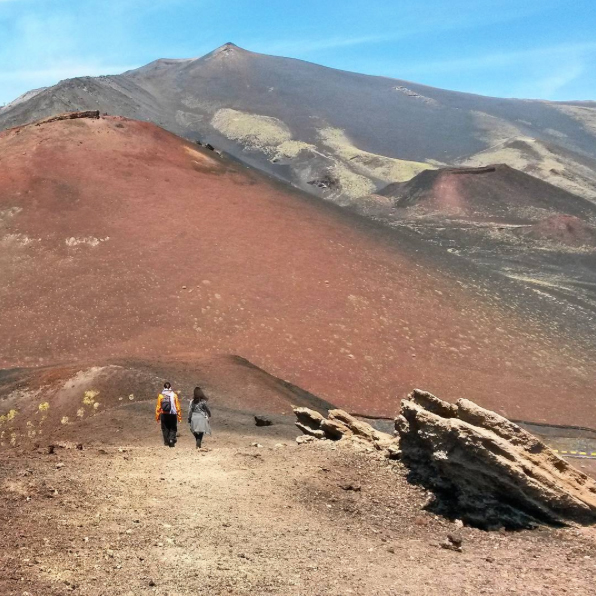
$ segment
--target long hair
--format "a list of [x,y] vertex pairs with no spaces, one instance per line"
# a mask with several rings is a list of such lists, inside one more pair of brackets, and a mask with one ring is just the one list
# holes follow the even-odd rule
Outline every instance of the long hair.
[[201,388],[197,386],[194,390],[193,395],[193,399],[195,400],[199,400],[203,399],[205,400],[209,399],[207,397]]

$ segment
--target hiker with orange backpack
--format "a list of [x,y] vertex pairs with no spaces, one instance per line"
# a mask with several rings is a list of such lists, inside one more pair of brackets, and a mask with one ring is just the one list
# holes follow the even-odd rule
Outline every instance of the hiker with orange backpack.
[[170,382],[166,382],[162,391],[158,396],[156,408],[156,421],[161,422],[161,426],[163,437],[164,445],[171,447],[175,446],[177,439],[178,422],[182,420],[182,415],[178,395],[172,391]]

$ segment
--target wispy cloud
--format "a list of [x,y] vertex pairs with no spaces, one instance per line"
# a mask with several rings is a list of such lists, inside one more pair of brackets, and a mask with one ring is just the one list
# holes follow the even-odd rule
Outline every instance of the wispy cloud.
[[55,66],[43,69],[36,69],[9,71],[0,72],[0,82],[25,82],[27,83],[39,81],[43,82],[57,82],[64,79],[82,76],[96,76],[112,74],[118,74],[137,67],[140,65],[101,65],[91,62],[80,62],[82,63],[64,66]]
[[307,54],[326,50],[379,43],[393,39],[393,36],[381,35],[367,35],[363,36],[342,36],[328,37],[320,39],[285,40],[261,42],[256,42],[250,45],[250,49],[273,54],[282,54],[291,56]]
[[584,42],[586,43],[563,44],[519,50],[508,52],[497,52],[477,55],[470,57],[449,59],[437,61],[429,61],[413,64],[404,69],[414,73],[459,71],[464,70],[484,69],[492,67],[501,67],[522,62],[551,60],[558,58],[587,56],[596,52],[596,42]]

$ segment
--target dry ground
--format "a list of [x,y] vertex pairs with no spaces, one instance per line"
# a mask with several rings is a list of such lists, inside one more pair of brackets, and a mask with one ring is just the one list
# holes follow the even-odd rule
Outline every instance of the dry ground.
[[[596,579],[595,532],[591,529],[547,529],[515,533],[488,533],[469,528],[457,530],[456,524],[423,511],[427,495],[407,483],[403,467],[328,441],[298,447],[292,426],[282,422],[266,429],[217,427],[217,433],[206,441],[208,451],[196,452],[185,427],[176,450],[159,446],[159,433],[127,442],[122,430],[110,444],[89,443],[83,450],[59,448],[49,455],[45,446],[29,451],[4,450],[0,481],[2,533],[0,537],[0,592],[3,596],[122,595],[258,594],[331,595],[360,594],[431,595],[454,591],[459,594],[592,594]],[[438,544],[451,532],[461,532],[463,553],[442,549]],[[361,490],[346,490],[348,484]],[[257,440],[263,447],[250,446]]]

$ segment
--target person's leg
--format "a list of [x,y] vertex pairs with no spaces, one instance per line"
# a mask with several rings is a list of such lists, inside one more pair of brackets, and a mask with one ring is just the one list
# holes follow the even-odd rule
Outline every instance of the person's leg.
[[166,415],[162,414],[160,418],[161,422],[161,427],[164,445],[168,445],[169,443],[169,430],[166,418]]
[[196,433],[196,444],[197,448],[201,448],[202,442],[202,441],[204,434],[203,432],[198,432],[200,433]]
[[170,441],[173,447],[176,444],[177,440],[178,421],[176,415],[172,415],[171,429],[170,436]]

